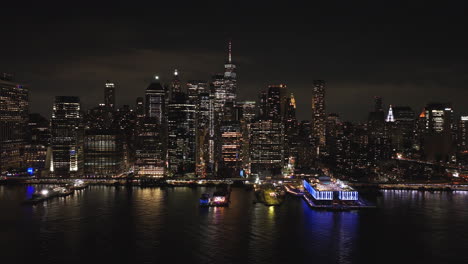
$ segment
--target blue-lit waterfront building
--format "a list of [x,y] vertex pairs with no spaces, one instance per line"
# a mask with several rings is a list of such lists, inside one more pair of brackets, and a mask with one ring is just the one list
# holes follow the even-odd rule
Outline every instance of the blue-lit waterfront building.
[[358,192],[348,186],[344,184],[341,181],[322,183],[323,182],[311,183],[307,180],[303,180],[303,185],[305,189],[315,200],[319,200],[323,201],[330,200],[334,200],[355,201],[359,199]]

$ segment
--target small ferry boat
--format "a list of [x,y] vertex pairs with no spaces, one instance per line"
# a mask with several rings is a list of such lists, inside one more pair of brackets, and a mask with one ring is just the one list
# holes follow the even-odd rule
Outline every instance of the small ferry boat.
[[69,187],[73,190],[81,190],[86,188],[89,186],[82,180],[75,180],[75,181],[71,187]]
[[52,189],[46,188],[32,194],[32,197],[24,201],[23,204],[37,204],[44,201],[48,199],[56,196],[56,194]]
[[210,201],[210,205],[213,206],[228,206],[229,204],[230,199],[230,195],[229,191],[217,191],[215,192],[214,192],[212,197]]
[[63,197],[73,194],[74,190],[67,186],[61,186],[53,188],[53,190],[56,195],[56,196]]
[[207,193],[202,194],[200,198],[200,206],[220,207],[227,206],[229,205],[230,199],[230,189],[228,188],[220,188],[217,190],[211,195]]

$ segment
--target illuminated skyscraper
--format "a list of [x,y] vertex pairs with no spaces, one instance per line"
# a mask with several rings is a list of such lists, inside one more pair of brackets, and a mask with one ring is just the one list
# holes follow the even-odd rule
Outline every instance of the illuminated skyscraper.
[[22,160],[20,153],[23,149],[26,143],[26,136],[28,121],[28,112],[29,108],[28,95],[28,90],[25,86],[12,82],[11,75],[3,74],[0,78],[0,174],[11,168],[18,168],[21,166]]
[[141,97],[137,97],[136,102],[136,114],[137,118],[143,118],[145,116],[145,112],[144,99]]
[[[295,99],[293,94],[291,93],[290,97],[285,99],[285,109],[283,117],[284,131],[284,155],[285,161],[288,165],[290,170],[293,170],[297,160],[298,156],[298,125],[296,117],[296,104]],[[289,172],[292,173],[292,171]]]
[[217,74],[212,77],[211,89],[214,96],[214,106],[215,112],[218,117],[215,117],[220,120],[221,120],[223,115],[222,111],[224,106],[226,102],[227,93],[226,91],[226,87],[224,84],[224,76],[220,74]]
[[115,110],[115,84],[112,82],[108,80],[107,80],[105,85],[104,94],[104,103],[107,109]]
[[468,116],[461,116],[459,121],[458,130],[458,157],[457,159],[460,164],[468,165]]
[[395,118],[394,118],[392,106],[390,105],[388,113],[385,121],[388,122],[395,122]]
[[[390,117],[390,111],[387,117],[387,130],[389,134],[390,142],[391,140],[392,149],[399,153],[405,153],[405,156],[409,155],[413,148],[413,144],[415,137],[415,127],[416,123],[414,110],[407,106],[395,106],[391,107],[392,111],[392,115]],[[388,120],[394,120],[389,123]]]
[[165,123],[166,109],[166,92],[165,90],[159,81],[155,79],[146,89],[146,116],[150,118],[155,118],[160,125]]
[[268,89],[267,108],[268,113],[267,118],[272,120],[281,121],[283,117],[285,110],[285,104],[287,87],[283,84],[279,84],[281,85],[269,85]]
[[450,103],[431,103],[426,106],[425,111],[426,125],[426,129],[427,133],[448,133],[452,132],[453,126],[453,111]]
[[326,127],[325,99],[325,81],[321,80],[314,80],[313,86],[312,107],[312,117],[311,122],[313,135],[317,149],[318,154],[325,147],[326,143],[325,131]]
[[298,135],[297,139],[298,141],[297,150],[298,154],[297,161],[297,167],[308,168],[313,166],[313,158],[315,151],[313,148],[314,142],[312,135],[312,127],[311,122],[307,120],[302,120],[298,125]]
[[221,162],[220,167],[221,177],[235,177],[239,176],[239,173],[242,166],[242,158],[241,154],[243,137],[242,136],[241,125],[239,121],[224,121],[220,126],[221,155]]
[[136,130],[135,143],[135,173],[142,177],[154,177],[159,178],[164,176],[165,172],[165,164],[166,158],[165,143],[166,137],[162,132],[161,125],[156,117],[145,117],[138,125]]
[[214,146],[214,113],[213,104],[214,98],[211,93],[205,92],[198,94],[198,104],[196,107],[196,172],[197,176],[204,177],[213,172],[214,164],[214,149],[211,149],[210,146]]
[[62,177],[75,176],[82,172],[83,150],[83,134],[81,109],[80,100],[78,97],[70,96],[57,96],[54,103],[51,124],[51,140],[52,154],[50,170],[55,176]]
[[225,100],[226,98],[226,102],[228,102],[235,103],[235,102],[237,98],[237,84],[236,65],[233,63],[232,58],[232,45],[231,41],[229,41],[228,48],[228,59],[225,65],[224,82],[224,88],[226,95]]
[[425,124],[425,129],[423,137],[423,155],[425,159],[433,161],[444,162],[455,161],[455,139],[456,137],[454,127],[454,119],[453,110],[450,103],[429,103],[425,108],[424,118]]
[[196,144],[195,129],[195,105],[188,102],[188,99],[185,93],[180,92],[172,95],[172,99],[168,106],[168,162],[170,170],[176,174],[183,175],[187,173],[195,173],[195,148]]
[[248,123],[252,122],[256,117],[257,115],[256,102],[254,101],[240,101],[242,102],[237,102],[236,105],[241,108],[242,113],[241,115],[243,120],[247,122]]
[[267,119],[268,117],[268,94],[266,90],[262,90],[259,94],[259,98],[258,113],[258,117],[261,119]]
[[197,104],[199,98],[199,94],[208,92],[208,84],[206,81],[200,80],[189,80],[187,84],[187,92],[189,101],[194,104]]
[[382,106],[382,98],[378,96],[374,96],[374,109],[369,114],[367,126],[368,132],[368,159],[371,161],[376,161],[389,158],[391,154],[390,151],[390,146],[388,138],[387,128],[389,128],[385,126],[385,113]]
[[84,142],[84,174],[88,177],[103,177],[103,178],[116,176],[123,172],[125,167],[124,139],[118,130],[90,129],[85,131]]
[[258,120],[249,124],[249,141],[250,155],[249,159],[251,168],[250,169],[251,173],[257,174],[261,176],[277,176],[281,175],[281,170],[283,166],[284,159],[283,146],[283,127],[281,122],[276,122],[272,120]]
[[326,134],[326,140],[327,144],[326,147],[327,151],[327,156],[330,157],[330,163],[335,166],[339,164],[343,161],[343,154],[344,156],[343,149],[343,124],[340,119],[338,114],[332,113],[327,115]]
[[170,98],[174,98],[178,93],[182,92],[182,88],[180,79],[179,72],[176,68],[173,73],[173,78],[171,83],[170,92]]
[[[47,150],[49,146],[50,142],[50,124],[48,120],[39,114],[35,113],[29,115],[28,130],[28,143],[25,147],[24,153],[25,165],[29,168],[33,168],[36,172],[36,170],[41,171],[46,167],[46,160]],[[40,176],[37,173],[36,176]]]

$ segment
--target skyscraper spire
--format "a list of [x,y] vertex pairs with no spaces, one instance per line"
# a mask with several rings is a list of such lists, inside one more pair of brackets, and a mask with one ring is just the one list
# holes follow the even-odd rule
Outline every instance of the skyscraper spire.
[[390,105],[388,113],[386,120],[386,122],[395,122],[394,115],[393,117],[393,112],[392,105]]
[[231,65],[232,61],[232,45],[231,40],[229,40],[228,51],[228,61]]

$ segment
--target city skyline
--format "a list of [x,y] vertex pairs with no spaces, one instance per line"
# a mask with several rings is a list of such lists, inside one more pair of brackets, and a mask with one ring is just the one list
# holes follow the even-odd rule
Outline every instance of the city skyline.
[[[158,73],[165,82],[170,80],[173,69],[179,69],[183,81],[202,79],[209,81],[211,75],[222,72],[222,64],[226,59],[226,41],[233,40],[233,57],[238,67],[238,92],[240,100],[256,99],[257,92],[272,84],[283,83],[296,95],[299,120],[309,120],[311,114],[310,101],[312,86],[311,80],[322,79],[327,81],[327,111],[339,113],[343,120],[365,121],[367,112],[372,108],[372,98],[377,95],[383,97],[385,105],[408,105],[418,112],[429,101],[453,102],[453,108],[463,113],[468,111],[462,99],[468,97],[466,86],[465,37],[459,34],[463,20],[459,10],[463,10],[463,4],[442,6],[425,5],[421,7],[411,4],[406,9],[395,3],[383,9],[379,8],[370,13],[371,6],[344,4],[341,8],[349,7],[349,12],[326,5],[319,6],[310,20],[293,15],[293,9],[287,8],[283,10],[273,5],[267,13],[259,4],[245,10],[242,5],[213,7],[195,6],[192,13],[191,5],[178,8],[167,4],[158,7],[158,17],[152,22],[147,16],[152,6],[145,10],[119,5],[109,7],[97,5],[95,10],[86,11],[79,7],[71,15],[39,7],[37,13],[32,7],[24,8],[9,4],[4,9],[12,11],[1,19],[17,18],[5,29],[11,40],[0,45],[5,50],[0,67],[2,71],[15,73],[16,80],[30,86],[31,110],[50,117],[51,110],[43,106],[53,104],[53,97],[58,94],[80,96],[86,109],[103,101],[101,87],[107,79],[117,84],[117,105],[133,104],[133,94],[136,90],[142,95],[152,76]],[[174,14],[179,14],[173,23],[160,23]],[[234,17],[236,24],[223,20],[223,15]],[[276,20],[272,18],[281,13],[285,19]],[[440,19],[436,21],[430,19],[435,13]],[[24,36],[30,36],[31,41],[23,42]],[[43,16],[50,13],[55,15],[50,17]],[[220,23],[209,22],[217,19]],[[398,13],[398,20],[393,19]]]
[[310,1],[306,2],[236,1],[96,1],[92,3],[51,0],[34,2],[8,1],[0,5],[0,221],[2,263],[248,263],[466,263],[468,204],[468,69],[467,1],[386,1]]

